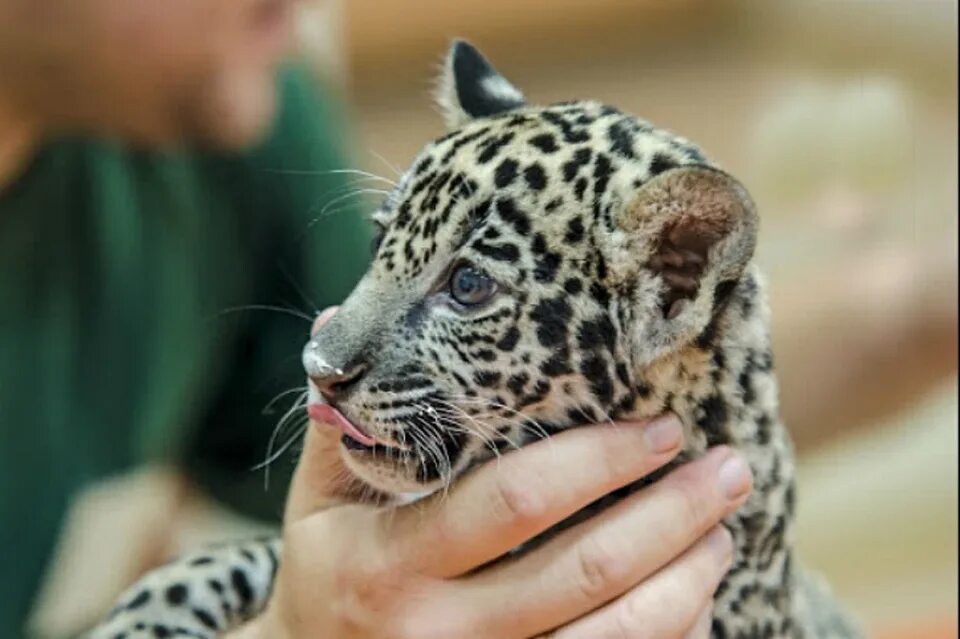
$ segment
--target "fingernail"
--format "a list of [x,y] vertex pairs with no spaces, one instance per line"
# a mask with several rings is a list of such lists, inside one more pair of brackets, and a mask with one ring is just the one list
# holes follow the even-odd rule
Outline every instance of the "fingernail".
[[664,453],[672,450],[676,448],[680,445],[682,438],[682,426],[679,419],[673,413],[659,417],[650,423],[645,427],[645,438],[650,451],[657,453]]
[[732,453],[722,464],[718,472],[718,479],[721,490],[729,500],[736,500],[751,490],[752,480],[752,475],[749,467],[743,457],[736,453]]
[[725,564],[730,562],[732,558],[733,542],[731,532],[722,524],[715,527],[712,532],[708,534],[707,541],[708,545],[715,554],[715,556]]

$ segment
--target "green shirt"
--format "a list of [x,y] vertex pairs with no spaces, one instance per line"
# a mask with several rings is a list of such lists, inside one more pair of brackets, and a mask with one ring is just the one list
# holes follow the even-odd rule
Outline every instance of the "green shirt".
[[269,436],[294,394],[266,413],[267,404],[279,392],[304,384],[299,355],[309,329],[308,321],[280,312],[229,309],[253,305],[271,305],[307,313],[342,300],[362,273],[368,258],[369,230],[357,207],[345,207],[316,219],[324,205],[345,192],[354,178],[331,169],[344,168],[344,126],[331,97],[292,68],[280,76],[281,111],[268,140],[249,153],[145,152],[104,140],[60,140],[40,151],[24,175],[0,194],[0,637],[19,636],[71,497],[91,482],[152,459],[178,463],[219,499],[256,517],[278,518],[291,467],[290,457],[275,464],[270,492],[265,492],[263,473],[251,470],[264,457]]

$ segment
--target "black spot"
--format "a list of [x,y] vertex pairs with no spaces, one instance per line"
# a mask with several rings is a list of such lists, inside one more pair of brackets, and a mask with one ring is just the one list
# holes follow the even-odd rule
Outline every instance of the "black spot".
[[480,129],[467,134],[460,132],[438,164],[447,164],[460,148],[488,134],[490,129],[487,125]]
[[152,627],[153,634],[156,639],[166,639],[172,635],[172,631],[166,627],[158,624]]
[[635,159],[634,147],[635,141],[630,121],[623,119],[613,123],[608,130],[608,136],[611,142],[611,150],[627,159]]
[[591,354],[582,361],[580,367],[580,371],[588,381],[591,391],[598,400],[602,406],[609,406],[612,400],[613,394],[613,386],[612,381],[608,373],[608,369],[606,361],[601,357],[595,354]]
[[649,170],[651,176],[655,176],[669,169],[679,166],[678,162],[669,156],[662,153],[655,153],[650,163]]
[[547,251],[547,247],[545,238],[542,234],[538,233],[534,237],[531,245],[531,249],[535,254],[542,255]]
[[554,136],[550,134],[541,134],[531,138],[529,141],[530,144],[545,153],[555,153],[558,149]]
[[748,405],[754,402],[756,398],[756,393],[753,385],[752,374],[752,364],[751,360],[748,360],[748,364],[741,373],[738,378],[738,384],[740,389],[743,402]]
[[596,414],[592,408],[584,406],[573,408],[568,410],[567,415],[570,420],[573,424],[580,425],[592,424],[597,422]]
[[478,239],[471,244],[472,248],[482,254],[493,259],[510,263],[516,262],[519,258],[519,252],[516,246],[508,243],[500,244],[487,244]]
[[186,585],[179,583],[172,585],[165,590],[165,600],[172,606],[176,606],[180,605],[186,601],[188,594],[188,589]]
[[761,445],[766,445],[770,443],[771,435],[771,431],[772,419],[766,414],[761,414],[757,419],[757,442]]
[[518,163],[514,160],[509,158],[502,161],[496,168],[494,176],[494,181],[497,188],[504,188],[510,185],[516,179],[518,171]]
[[555,347],[565,342],[567,324],[570,318],[571,310],[567,302],[562,298],[554,298],[541,300],[530,313],[530,317],[537,325],[537,336],[540,344],[546,347]]
[[699,407],[700,413],[697,419],[697,425],[706,435],[708,447],[726,443],[729,441],[729,433],[725,430],[728,419],[728,412],[727,407],[720,395],[711,395],[700,403]]
[[697,347],[703,350],[707,350],[711,348],[717,336],[719,328],[719,318],[715,314],[708,323],[706,327],[696,339],[696,343]]
[[490,226],[485,229],[483,236],[485,239],[492,240],[498,239],[501,235],[499,231],[494,227]]
[[150,601],[152,596],[149,590],[145,589],[141,591],[126,604],[126,610],[135,610],[145,605]]
[[534,272],[535,279],[541,283],[549,283],[553,281],[561,263],[562,259],[558,253],[548,252],[538,259]]
[[546,187],[547,181],[547,177],[542,167],[539,163],[534,163],[525,168],[524,173],[524,178],[528,186],[535,191],[542,191]]
[[580,242],[584,236],[585,230],[580,215],[570,219],[567,225],[567,229],[563,240],[568,244],[575,244]]
[[575,278],[568,278],[564,283],[564,290],[569,294],[574,295],[578,294],[582,291],[583,287],[582,283],[579,279]]
[[525,236],[530,232],[530,222],[528,216],[522,211],[517,208],[513,200],[508,198],[505,198],[497,201],[496,208],[498,214],[503,221],[512,225],[518,234]]
[[713,312],[717,313],[724,309],[738,283],[736,280],[728,280],[719,283],[714,289],[713,308]]
[[531,393],[527,395],[520,400],[520,407],[522,408],[543,401],[549,392],[551,387],[549,380],[545,379],[539,379],[535,385]]
[[582,176],[576,179],[574,186],[574,194],[577,200],[582,202],[584,198],[585,192],[589,183],[586,177]]
[[214,617],[206,610],[199,608],[195,608],[191,610],[194,617],[202,624],[209,629],[214,631],[219,630],[218,625]]
[[477,157],[477,161],[481,164],[485,164],[489,162],[497,156],[502,148],[511,142],[514,137],[514,132],[508,132],[498,137],[489,139],[481,144],[481,150]]
[[433,161],[432,156],[426,156],[417,163],[414,168],[414,175],[420,175],[430,167]]
[[511,326],[501,339],[496,343],[496,347],[501,350],[507,352],[511,352],[515,347],[520,337],[520,333],[516,326]]
[[602,197],[605,193],[611,176],[613,173],[613,166],[608,156],[604,154],[597,154],[593,173],[594,181],[594,193],[593,206],[595,219],[600,219],[602,212],[607,228],[612,229],[613,225],[612,220],[609,219],[609,208],[605,209],[601,212],[601,205]]
[[253,591],[245,573],[239,569],[233,569],[230,574],[231,584],[239,598],[241,606],[241,610],[246,610],[248,606],[252,603],[254,595]]
[[569,363],[569,353],[565,347],[555,352],[550,358],[540,366],[541,373],[551,377],[555,377],[569,374],[573,372]]
[[479,370],[474,373],[473,380],[478,385],[487,388],[493,388],[501,381],[501,373],[494,371]]
[[224,589],[222,584],[219,580],[212,579],[207,582],[208,587],[216,593],[218,594],[222,594]]
[[608,290],[597,282],[594,282],[590,288],[590,296],[599,304],[604,307],[608,306],[610,302],[610,294]]
[[591,320],[584,321],[579,327],[577,333],[578,344],[581,349],[586,351],[596,349],[601,346],[605,347],[608,351],[612,353],[615,341],[615,330],[612,323],[607,315],[601,314]]
[[571,159],[566,162],[562,165],[563,178],[565,182],[571,182],[577,175],[582,167],[589,163],[593,154],[590,149],[585,147],[581,147],[575,151]]
[[493,362],[496,358],[496,354],[492,350],[486,349],[482,349],[476,352],[476,357],[481,360],[487,362]]
[[563,202],[563,197],[557,197],[546,204],[544,208],[547,213],[552,212],[561,206]]
[[529,376],[525,373],[521,372],[511,376],[507,381],[507,388],[517,396],[522,395],[524,387],[529,380]]
[[590,134],[585,130],[579,130],[574,128],[570,123],[557,113],[550,111],[545,111],[540,115],[544,120],[558,127],[566,143],[578,143],[590,141]]

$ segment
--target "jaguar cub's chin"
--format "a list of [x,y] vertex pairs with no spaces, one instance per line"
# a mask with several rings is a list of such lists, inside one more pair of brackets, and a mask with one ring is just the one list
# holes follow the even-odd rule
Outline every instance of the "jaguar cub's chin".
[[402,451],[378,445],[370,447],[358,448],[355,442],[349,442],[345,435],[341,441],[340,454],[346,469],[360,482],[380,496],[379,501],[386,503],[390,501],[401,502],[410,501],[409,496],[430,494],[443,486],[443,480],[422,481],[418,476],[416,463],[410,461]]

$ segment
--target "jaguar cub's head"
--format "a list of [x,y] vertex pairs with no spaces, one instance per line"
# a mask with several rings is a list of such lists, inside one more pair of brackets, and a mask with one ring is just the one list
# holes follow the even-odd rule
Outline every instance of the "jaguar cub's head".
[[337,313],[305,347],[302,359],[315,391],[311,411],[315,417],[342,427],[341,453],[348,468],[367,485],[389,494],[432,491],[480,460],[563,428],[625,415],[651,415],[663,409],[662,395],[648,372],[658,361],[688,347],[710,324],[716,302],[735,284],[752,256],[757,219],[748,194],[733,178],[711,166],[691,143],[617,110],[588,100],[534,107],[468,43],[456,42],[448,54],[436,96],[451,132],[427,145],[374,216],[381,233],[370,269]]

